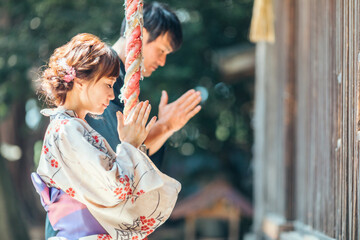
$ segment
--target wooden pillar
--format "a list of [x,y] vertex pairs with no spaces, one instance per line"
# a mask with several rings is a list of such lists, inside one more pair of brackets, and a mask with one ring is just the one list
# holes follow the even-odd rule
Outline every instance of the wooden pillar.
[[284,143],[284,148],[283,171],[284,198],[285,208],[284,217],[288,220],[294,220],[295,216],[294,206],[295,192],[295,176],[296,136],[296,124],[297,106],[295,64],[294,50],[297,44],[295,39],[296,20],[295,1],[287,0],[283,2],[285,12],[287,13],[286,20],[282,22],[282,27],[284,27],[284,35],[279,36],[279,42],[282,42],[283,47],[278,47],[279,63],[284,64],[286,72],[279,68],[278,74],[284,85],[283,100],[284,111],[283,114],[283,121],[284,127],[283,131]]
[[231,216],[229,219],[229,240],[237,240],[239,239],[239,235],[240,215],[238,214],[235,216]]
[[187,217],[185,222],[186,226],[185,227],[185,239],[188,240],[195,240],[196,238],[196,218],[194,217]]
[[[274,5],[275,15],[279,17],[275,19],[276,33],[276,42],[273,44],[261,43],[257,43],[256,56],[255,131],[255,144],[254,151],[255,173],[255,205],[254,230],[257,234],[259,240],[263,234],[262,228],[268,214],[272,214],[279,218],[284,218],[285,224],[295,219],[294,203],[295,195],[296,139],[297,95],[297,85],[294,50],[297,44],[296,39],[296,1],[286,0],[275,0]],[[283,226],[277,226],[275,222],[270,224],[275,226],[279,229]]]

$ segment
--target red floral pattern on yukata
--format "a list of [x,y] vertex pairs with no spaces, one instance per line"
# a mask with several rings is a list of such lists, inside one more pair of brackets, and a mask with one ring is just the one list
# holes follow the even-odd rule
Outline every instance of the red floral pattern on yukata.
[[65,119],[61,121],[61,124],[65,125],[66,124],[70,121],[67,119]]
[[109,240],[113,238],[109,235],[107,234],[100,234],[97,236],[97,240]]
[[125,186],[123,187],[117,187],[114,191],[114,192],[118,197],[118,199],[125,200],[129,198],[132,194],[132,190],[130,186],[130,180],[128,176],[126,174],[125,176],[120,178],[119,181],[121,183]]
[[140,190],[135,194],[137,195],[133,195],[135,196],[131,199],[132,203],[134,203],[138,197],[145,193],[145,191],[144,190]]
[[57,121],[55,124],[55,130],[57,133],[60,129],[61,125],[65,125],[70,121],[68,119],[64,119],[60,121]]
[[139,196],[145,193],[143,190],[139,190],[141,191],[137,192],[138,197]]
[[75,195],[75,190],[72,189],[74,188],[68,188],[66,191],[66,192],[69,196],[74,197]]
[[49,152],[49,148],[45,145],[44,144],[43,150],[44,154],[47,154]]
[[58,168],[58,162],[54,159],[52,159],[51,162],[51,166],[57,168]]
[[[131,240],[141,240],[138,236],[133,236]],[[145,237],[146,238],[142,239],[142,240],[146,240],[149,238]]]
[[49,126],[49,127],[46,134],[49,135],[47,134],[51,134],[50,133],[52,129],[53,128]]
[[99,141],[99,140],[98,136],[92,136],[96,143],[100,142]]
[[153,229],[150,229],[150,227],[153,227],[156,222],[154,218],[148,218],[148,219],[144,216],[140,216],[140,220],[142,225],[141,224],[141,229],[142,231],[146,231],[147,236],[148,235],[153,232]]
[[123,186],[124,187],[117,187],[114,191],[115,195],[120,199],[124,201],[131,198],[132,198],[131,201],[133,204],[139,196],[145,193],[145,191],[144,190],[140,190],[135,194],[133,196],[133,191],[130,185],[130,180],[128,176],[126,174],[125,176],[120,178],[119,181]]

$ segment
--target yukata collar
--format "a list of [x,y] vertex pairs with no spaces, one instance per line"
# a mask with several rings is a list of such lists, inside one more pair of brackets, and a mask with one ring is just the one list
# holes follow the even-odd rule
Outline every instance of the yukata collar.
[[77,118],[78,116],[74,110],[69,110],[63,107],[63,106],[59,106],[56,108],[51,108],[43,109],[39,112],[45,116],[49,117],[63,113],[64,113],[70,116],[71,117],[75,117]]

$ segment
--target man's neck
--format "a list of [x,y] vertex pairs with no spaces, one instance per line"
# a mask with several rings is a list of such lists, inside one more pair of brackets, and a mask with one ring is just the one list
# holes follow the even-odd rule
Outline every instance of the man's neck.
[[117,53],[122,62],[125,63],[125,53],[126,43],[126,39],[122,37],[120,37],[117,41],[112,47]]

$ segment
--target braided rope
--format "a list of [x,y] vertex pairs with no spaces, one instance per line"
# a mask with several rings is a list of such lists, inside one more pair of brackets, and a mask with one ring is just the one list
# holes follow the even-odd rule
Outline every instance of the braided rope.
[[126,72],[124,80],[124,85],[121,90],[120,98],[124,103],[124,115],[127,116],[133,107],[137,104],[140,91],[139,80],[142,79],[142,75],[141,68],[143,67],[142,46],[143,13],[143,0],[125,0],[125,5],[126,27],[125,33],[126,43],[126,51],[125,68]]

